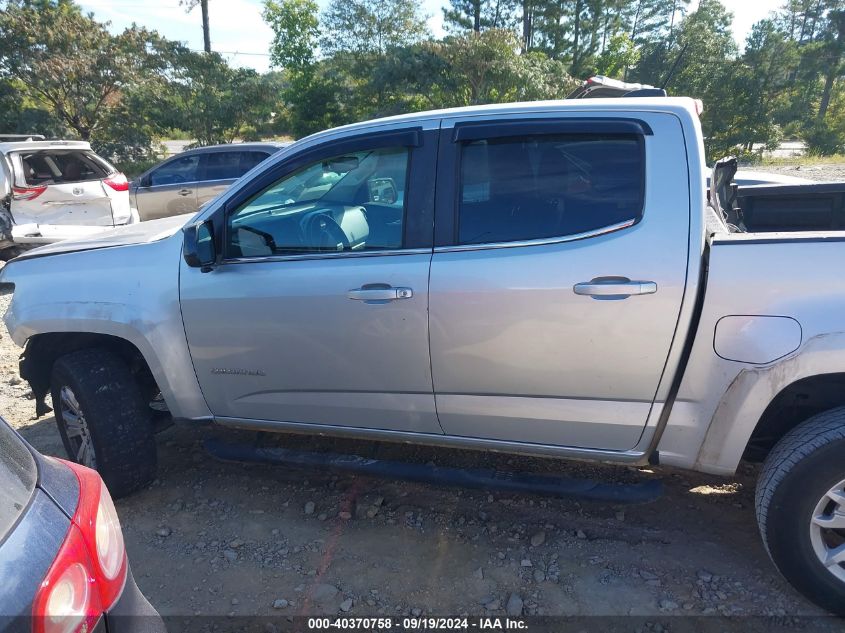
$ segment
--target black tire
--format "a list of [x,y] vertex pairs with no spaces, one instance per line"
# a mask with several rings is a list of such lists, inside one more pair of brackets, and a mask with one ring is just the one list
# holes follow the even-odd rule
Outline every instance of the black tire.
[[[756,492],[756,513],[763,541],[770,556],[781,573],[794,587],[810,600],[830,612],[845,617],[845,581],[827,569],[813,549],[810,525],[817,506],[827,493],[845,478],[845,407],[821,413],[809,419],[785,435],[766,458]],[[830,530],[825,533],[836,548],[840,541],[845,544],[845,530]]]
[[125,496],[149,484],[155,477],[157,460],[152,413],[128,367],[119,356],[107,350],[94,348],[76,351],[61,357],[54,364],[51,379],[51,394],[56,420],[63,443],[70,459],[77,462],[76,443],[68,436],[68,424],[64,418],[61,394],[64,387],[70,389],[84,417],[84,422],[96,462],[94,466],[100,474],[114,499]]

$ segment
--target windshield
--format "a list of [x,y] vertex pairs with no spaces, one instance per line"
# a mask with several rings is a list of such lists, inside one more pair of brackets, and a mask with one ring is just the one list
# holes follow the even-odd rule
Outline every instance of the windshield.
[[37,477],[37,468],[32,455],[26,446],[12,429],[0,419],[0,484],[0,541],[4,537],[14,524],[25,508],[34,490]]

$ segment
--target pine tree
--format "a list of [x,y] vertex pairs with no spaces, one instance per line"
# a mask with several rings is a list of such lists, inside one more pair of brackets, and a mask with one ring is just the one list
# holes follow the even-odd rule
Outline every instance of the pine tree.
[[445,27],[448,31],[460,33],[471,30],[477,32],[489,29],[504,29],[513,28],[516,23],[517,0],[450,0],[449,6],[442,8]]

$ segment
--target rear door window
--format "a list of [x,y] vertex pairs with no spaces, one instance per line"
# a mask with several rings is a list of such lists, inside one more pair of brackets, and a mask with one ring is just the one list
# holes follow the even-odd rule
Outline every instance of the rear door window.
[[196,182],[198,178],[199,154],[193,154],[191,155],[178,157],[162,165],[150,173],[150,186],[169,185]]
[[240,163],[243,152],[237,151],[230,151],[228,152],[213,152],[209,153],[204,156],[205,164],[205,173],[204,180],[210,181],[217,180],[227,180],[239,178],[242,174]]
[[94,153],[89,151],[60,151],[51,150],[47,151],[24,152],[20,154],[20,172],[17,179],[19,185],[29,186],[70,183],[102,179],[113,173],[114,169]]
[[644,150],[641,136],[621,134],[571,134],[485,139],[468,142],[462,145],[458,221],[459,243],[463,245],[532,240],[576,235],[638,219],[642,212],[644,197]]
[[25,509],[34,490],[37,478],[37,468],[33,456],[25,445],[12,429],[5,422],[0,422],[0,488],[0,540],[1,542]]
[[265,152],[253,151],[233,151],[229,152],[215,152],[207,154],[204,158],[205,162],[205,173],[204,180],[210,181],[215,180],[228,180],[240,178],[244,174],[263,161],[270,155]]
[[269,154],[265,152],[257,151],[245,151],[241,153],[240,172],[241,176],[268,158]]

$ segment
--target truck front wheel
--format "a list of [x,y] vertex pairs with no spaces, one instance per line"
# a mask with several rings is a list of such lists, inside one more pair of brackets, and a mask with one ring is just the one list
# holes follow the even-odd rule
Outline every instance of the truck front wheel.
[[120,357],[106,349],[83,349],[61,357],[54,363],[51,379],[51,395],[57,425],[69,459],[97,470],[114,498],[124,496],[150,483],[155,478],[156,458],[152,412],[142,395],[141,391],[128,366]]
[[820,413],[798,426],[782,438],[766,459],[756,491],[756,512],[763,541],[774,563],[787,580],[809,599],[825,609],[840,616],[845,616],[845,407]]

